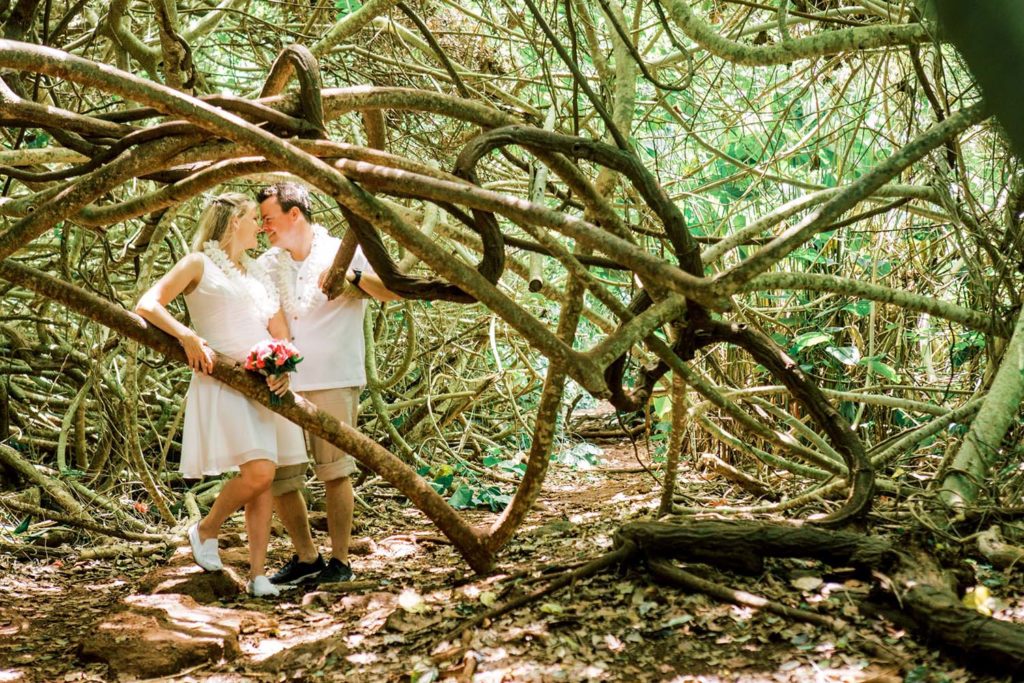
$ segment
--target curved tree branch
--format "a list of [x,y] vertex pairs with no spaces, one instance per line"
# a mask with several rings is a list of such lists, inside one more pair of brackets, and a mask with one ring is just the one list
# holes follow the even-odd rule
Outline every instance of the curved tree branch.
[[670,16],[685,34],[710,53],[727,61],[750,66],[762,66],[784,64],[801,59],[808,59],[845,52],[909,45],[917,45],[932,42],[934,38],[926,27],[920,24],[868,26],[830,31],[814,36],[761,46],[747,45],[724,37],[705,21],[695,15],[688,0],[656,0],[666,7]]

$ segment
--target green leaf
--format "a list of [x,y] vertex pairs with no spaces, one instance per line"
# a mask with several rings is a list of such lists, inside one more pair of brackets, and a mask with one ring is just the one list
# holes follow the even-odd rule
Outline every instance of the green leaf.
[[881,376],[893,382],[900,382],[900,376],[894,368],[885,363],[873,358],[862,358],[858,364],[867,367],[869,371]]
[[908,672],[905,679],[905,683],[924,683],[929,680],[929,670],[927,666],[922,665]]
[[466,509],[472,507],[473,491],[474,490],[463,484],[452,494],[448,501],[451,506],[456,509]]
[[831,335],[816,329],[815,331],[804,333],[794,338],[791,349],[793,353],[798,353],[804,349],[832,341],[833,339]]
[[807,248],[799,248],[790,253],[789,257],[812,264],[821,264],[830,265],[834,264],[834,260],[822,255],[818,252]]
[[448,489],[452,485],[454,477],[454,472],[448,472],[450,473],[440,475],[434,479],[432,483],[438,492],[442,493]]
[[824,350],[834,358],[845,365],[856,365],[861,359],[860,353],[858,348],[854,346],[842,347],[828,346]]
[[587,443],[581,443],[574,446],[557,451],[552,455],[552,459],[578,469],[588,469],[596,465],[600,459],[602,452],[601,448],[593,444]]
[[670,414],[672,407],[671,397],[667,395],[658,396],[653,399],[653,404],[656,416],[659,420],[663,420]]
[[51,138],[48,134],[40,131],[26,136],[27,145],[29,148],[36,149],[46,147]]
[[411,672],[409,677],[410,683],[432,683],[440,679],[440,673],[437,667],[433,666],[428,662],[424,662],[417,665],[417,667]]
[[486,505],[493,512],[499,512],[505,509],[512,499],[511,495],[503,493],[495,486],[489,487],[477,493],[476,505]]
[[337,14],[337,18],[340,19],[347,15],[352,13],[359,9],[363,4],[358,0],[336,0],[335,7],[338,11]]
[[859,300],[843,306],[841,310],[853,313],[856,315],[861,317],[869,315],[872,302],[867,300]]
[[32,517],[28,516],[11,532],[15,535],[19,535],[25,533],[28,529],[30,525],[31,518]]
[[857,263],[862,268],[865,273],[871,273],[873,270],[878,276],[883,277],[889,274],[892,270],[891,260],[883,258],[876,261],[871,256],[862,254],[857,257]]

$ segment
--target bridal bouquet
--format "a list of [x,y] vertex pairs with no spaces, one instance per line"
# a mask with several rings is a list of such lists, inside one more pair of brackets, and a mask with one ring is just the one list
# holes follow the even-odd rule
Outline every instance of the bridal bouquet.
[[[246,358],[244,366],[246,370],[257,372],[265,376],[279,376],[294,371],[298,363],[302,361],[302,357],[297,348],[288,341],[279,339],[272,339],[257,343],[250,350]],[[271,405],[277,406],[282,404],[282,398],[271,391],[270,398]]]

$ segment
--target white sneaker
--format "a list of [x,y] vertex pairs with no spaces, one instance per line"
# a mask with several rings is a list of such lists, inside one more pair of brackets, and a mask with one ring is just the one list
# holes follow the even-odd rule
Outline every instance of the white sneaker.
[[279,596],[281,592],[279,588],[270,582],[270,580],[264,575],[259,575],[247,583],[247,593],[255,597],[262,597]]
[[219,557],[218,547],[216,538],[200,541],[198,523],[189,528],[188,535],[194,560],[200,567],[207,571],[218,571],[223,569],[223,565]]

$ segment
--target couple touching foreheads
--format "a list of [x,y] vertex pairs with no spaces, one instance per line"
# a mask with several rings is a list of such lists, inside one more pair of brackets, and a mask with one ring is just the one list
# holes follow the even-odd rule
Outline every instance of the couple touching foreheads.
[[[256,596],[278,595],[280,585],[345,581],[352,577],[348,554],[353,508],[352,474],[356,471],[355,459],[316,436],[310,438],[315,474],[324,483],[332,556],[327,563],[314,546],[302,493],[308,461],[302,429],[210,376],[215,353],[242,362],[253,347],[269,338],[291,340],[304,357],[290,381],[288,374],[266,377],[270,390],[280,396],[292,389],[338,420],[355,427],[360,389],[365,383],[363,324],[366,296],[387,300],[397,299],[372,272],[360,249],[356,251],[345,277],[348,284],[340,297],[329,301],[321,288],[322,278],[333,262],[341,241],[313,222],[307,189],[295,183],[280,183],[263,188],[255,200],[233,192],[215,197],[201,214],[191,251],[141,297],[135,312],[179,340],[194,372],[187,393],[180,468],[186,479],[238,471],[224,486],[207,515],[188,530],[194,560],[209,572],[222,568],[216,541],[222,522],[244,505],[250,560],[249,592]],[[264,569],[274,507],[293,542],[295,554],[283,568],[268,579]],[[187,327],[171,315],[165,306],[183,293],[193,328]],[[257,234],[265,231],[273,247],[254,260],[246,252],[257,247]]]

